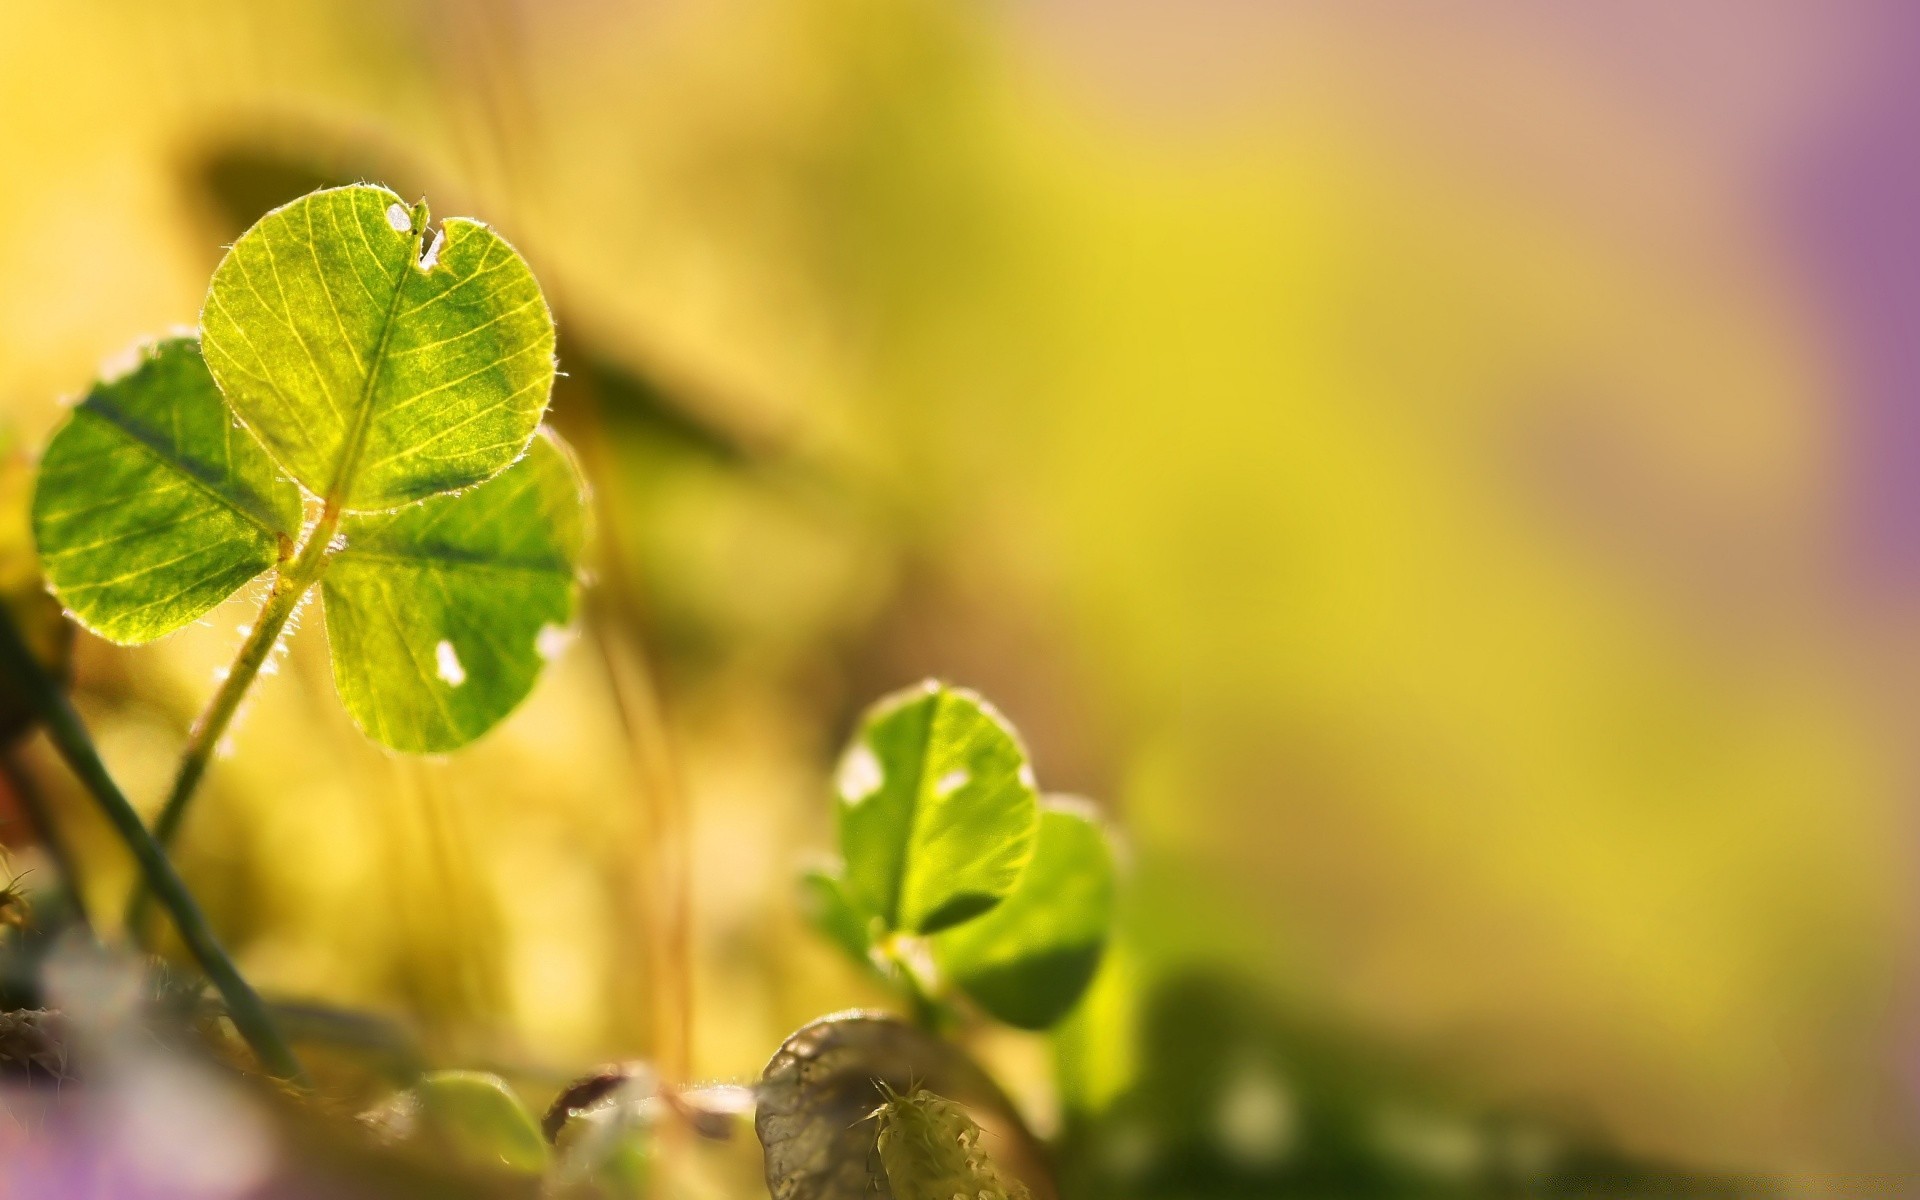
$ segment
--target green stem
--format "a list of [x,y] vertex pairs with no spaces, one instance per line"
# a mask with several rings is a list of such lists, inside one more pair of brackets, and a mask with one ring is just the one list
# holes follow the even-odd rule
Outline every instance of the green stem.
[[168,912],[185,943],[222,998],[235,1027],[268,1073],[307,1087],[306,1075],[272,1022],[260,998],[246,982],[216,938],[201,909],[134,808],[110,776],[80,718],[64,694],[32,656],[9,617],[0,610],[0,666],[13,676],[46,726],[52,742],[92,796],[134,858],[146,882]]
[[[170,849],[191,800],[222,738],[301,600],[323,572],[341,516],[341,506],[363,448],[371,413],[371,398],[404,288],[396,286],[349,431],[341,460],[328,490],[322,515],[290,565],[282,569],[269,596],[222,684],[192,729],[172,787],[156,819],[153,831],[160,846]],[[142,939],[149,893],[137,882],[126,911],[126,927],[136,943]],[[429,215],[424,200],[415,205],[411,215],[411,249],[402,276],[418,258]]]
[[908,1003],[914,1022],[929,1033],[940,1034],[951,1022],[951,1012],[940,996],[931,989],[915,964],[915,954],[907,945],[904,935],[892,934],[881,943],[882,955],[890,969],[889,973]]
[[[163,850],[170,850],[188,806],[216,750],[252,684],[270,656],[284,628],[323,571],[330,543],[339,525],[340,511],[330,507],[312,530],[291,564],[283,568],[219,689],[192,728],[171,789],[155,821],[152,835]],[[144,881],[136,881],[126,912],[126,928],[136,943],[142,942],[151,893]]]
[[[172,787],[156,819],[153,832],[162,848],[170,848],[192,799],[218,745],[301,600],[323,572],[341,517],[341,507],[362,451],[371,414],[371,399],[404,289],[396,285],[360,397],[338,467],[328,489],[322,516],[289,566],[282,569],[267,600],[219,689],[192,729]],[[126,927],[135,941],[141,941],[149,893],[137,882],[126,912]],[[411,247],[403,275],[418,258],[429,215],[424,199],[411,212]]]

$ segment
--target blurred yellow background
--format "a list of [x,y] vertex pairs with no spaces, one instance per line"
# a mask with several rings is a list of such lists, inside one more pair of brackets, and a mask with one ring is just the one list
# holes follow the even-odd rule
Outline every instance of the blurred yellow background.
[[[598,570],[653,664],[692,818],[697,1073],[744,1077],[801,1020],[874,995],[796,920],[793,870],[828,843],[826,764],[864,701],[927,672],[983,689],[1024,730],[1046,785],[1095,797],[1126,829],[1138,885],[1137,970],[1219,961],[1380,1038],[1463,1064],[1486,1093],[1589,1115],[1641,1151],[1745,1168],[1843,1175],[1909,1164],[1913,1135],[1913,588],[1860,583],[1849,489],[1860,466],[1844,350],[1765,189],[1780,145],[1831,115],[1876,35],[1869,19],[1800,5],[1623,5],[1587,20],[1529,5],[1098,4],[1083,0],[558,0],[128,3],[0,4],[0,415],[35,446],[105,362],[139,337],[193,321],[220,248],[265,208],[314,185],[369,177],[494,224],[529,258],[560,319],[562,381],[552,419],[579,442],[611,512]],[[442,1057],[578,1066],[648,1049],[647,804],[600,659],[578,644],[501,731],[446,761],[399,761],[363,741],[334,702],[315,620],[258,692],[185,833],[183,867],[266,990],[407,1015]],[[80,646],[80,701],[130,794],[157,802],[181,738],[252,611],[244,599],[152,649]],[[125,865],[89,880],[104,904],[131,879]],[[1038,1048],[997,1047],[1018,1077]]]

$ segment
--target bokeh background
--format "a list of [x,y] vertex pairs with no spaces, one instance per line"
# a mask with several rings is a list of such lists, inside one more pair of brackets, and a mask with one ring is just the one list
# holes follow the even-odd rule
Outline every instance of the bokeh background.
[[[185,831],[181,861],[251,976],[270,992],[404,1019],[438,1060],[566,1077],[601,1059],[658,1052],[663,845],[684,846],[690,871],[692,1073],[747,1079],[790,1028],[877,995],[799,920],[794,871],[831,844],[826,784],[833,753],[865,701],[930,672],[986,691],[1026,733],[1045,786],[1094,798],[1126,832],[1131,872],[1127,929],[1063,1046],[1002,1034],[981,1045],[1043,1126],[1182,1085],[1159,1046],[1185,1026],[1385,1063],[1480,1107],[1547,1112],[1639,1156],[1805,1180],[1889,1180],[1915,1164],[1920,1057],[1913,894],[1920,513],[1920,10],[1902,1],[1628,0],[1602,5],[1093,0],[0,1],[0,415],[14,447],[35,448],[100,368],[139,337],[193,322],[221,248],[265,209],[320,184],[370,179],[495,224],[533,263],[562,330],[553,422],[581,446],[602,502],[595,585],[583,637],[500,731],[447,760],[398,760],[362,740],[333,699],[317,620],[259,690]],[[151,649],[78,646],[76,695],[130,794],[157,802],[186,728],[252,612],[240,601]],[[107,912],[132,876],[42,746],[34,756],[89,864],[89,896]],[[1289,1099],[1230,1079],[1228,1158],[1257,1161]],[[1265,1054],[1223,1043],[1215,1058],[1237,1071]],[[1423,1126],[1422,1154],[1470,1153]]]

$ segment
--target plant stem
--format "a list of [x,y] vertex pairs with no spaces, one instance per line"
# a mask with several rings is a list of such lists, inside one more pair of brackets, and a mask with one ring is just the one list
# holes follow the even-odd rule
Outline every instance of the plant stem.
[[910,942],[903,934],[890,934],[880,944],[881,955],[889,969],[888,973],[907,1001],[914,1021],[920,1028],[938,1035],[950,1022],[950,1011],[922,976],[916,962],[915,946],[924,954],[924,944]]
[[[189,804],[219,744],[255,679],[269,658],[283,630],[320,574],[341,515],[337,508],[330,507],[312,529],[298,554],[280,571],[268,597],[215,695],[192,727],[173,785],[153,825],[153,837],[163,850],[170,850]],[[136,945],[142,942],[150,891],[144,881],[137,880],[126,911],[125,926]]]
[[[290,564],[281,568],[269,596],[219,689],[192,727],[173,785],[153,825],[156,839],[163,848],[170,848],[191,800],[223,736],[300,602],[323,572],[342,514],[342,501],[362,450],[371,409],[370,399],[404,288],[396,286],[373,358],[374,366],[362,384],[361,401],[349,430],[346,448],[330,485],[321,516]],[[137,944],[141,939],[149,892],[137,882],[126,912],[126,927]],[[410,262],[417,260],[429,215],[423,199],[412,208]]]
[[10,618],[0,610],[0,666],[12,675],[46,726],[52,742],[92,796],[134,858],[146,882],[168,912],[182,938],[221,997],[236,1028],[269,1074],[308,1087],[305,1073],[278,1032],[259,997],[246,982],[216,938],[201,909],[138,814],[110,776],[80,718],[64,694],[31,655]]

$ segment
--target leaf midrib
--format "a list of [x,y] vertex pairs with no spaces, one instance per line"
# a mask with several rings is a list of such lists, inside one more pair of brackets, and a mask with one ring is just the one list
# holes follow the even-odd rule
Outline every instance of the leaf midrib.
[[[221,489],[217,479],[208,478],[192,463],[182,458],[158,435],[115,406],[102,394],[96,394],[83,404],[81,411],[89,411],[128,437],[136,446],[179,475],[210,498],[258,528],[270,538],[284,533],[290,536],[294,531],[281,528],[281,524],[271,510],[258,510],[250,503],[242,503]],[[238,489],[250,500],[263,500],[251,488],[242,486]],[[238,475],[228,475],[228,481],[238,482]]]
[[370,425],[374,392],[397,319],[406,283],[418,257],[426,219],[425,205],[422,201],[409,210],[409,244],[394,280],[394,287],[377,341],[370,355],[360,394],[340,459],[324,500],[329,511],[341,511],[353,483]]
[[911,810],[908,816],[907,837],[900,865],[894,880],[890,922],[896,929],[900,926],[907,879],[917,845],[922,816],[926,807],[925,796],[934,747],[934,736],[942,706],[948,699],[949,692],[944,687],[934,693],[928,708],[924,738],[914,781]]

